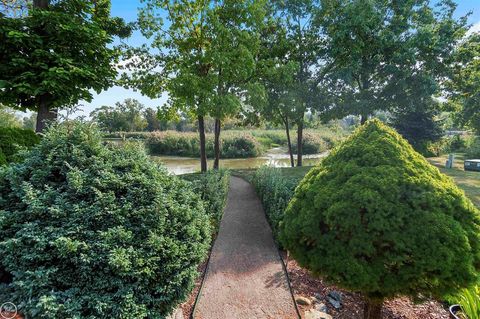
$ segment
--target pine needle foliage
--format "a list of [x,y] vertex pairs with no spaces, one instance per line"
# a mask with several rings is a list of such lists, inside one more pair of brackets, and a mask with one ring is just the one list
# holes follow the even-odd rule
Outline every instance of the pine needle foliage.
[[300,264],[329,281],[349,290],[362,292],[369,300],[381,300],[404,294],[412,297],[441,296],[477,281],[480,265],[480,215],[478,210],[452,180],[430,164],[419,154],[395,131],[377,120],[371,120],[361,127],[317,166],[308,173],[298,186],[285,214],[280,236],[283,244]]

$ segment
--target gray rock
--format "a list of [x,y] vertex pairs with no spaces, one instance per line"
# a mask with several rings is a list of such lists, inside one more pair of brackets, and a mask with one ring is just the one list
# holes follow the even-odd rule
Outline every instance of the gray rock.
[[330,291],[328,295],[327,294],[327,299],[332,306],[337,309],[339,309],[341,308],[342,300],[342,296],[340,292],[336,291]]
[[317,303],[314,308],[314,309],[319,311],[321,312],[328,313],[328,311],[327,306],[323,303]]
[[307,298],[302,296],[298,296],[297,298],[296,296],[296,300],[297,304],[304,305],[309,305],[311,304],[311,300]]
[[309,311],[305,312],[305,314],[304,318],[307,319],[333,319],[331,315],[325,313],[314,309],[310,309]]

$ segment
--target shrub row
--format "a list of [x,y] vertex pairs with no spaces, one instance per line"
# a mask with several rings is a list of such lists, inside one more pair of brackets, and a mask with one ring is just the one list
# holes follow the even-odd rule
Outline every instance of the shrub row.
[[[127,143],[122,147],[104,146],[101,134],[87,124],[68,124],[51,127],[38,145],[32,149],[22,162],[0,169],[0,286],[0,299],[15,303],[27,318],[163,318],[190,294],[197,276],[197,267],[205,258],[211,242],[211,224],[204,209],[218,211],[218,202],[203,204],[199,190],[206,182],[198,182],[197,186],[170,174],[161,166],[150,160],[140,143]],[[224,177],[207,176],[208,182],[220,181],[225,184]],[[204,191],[211,198],[212,188]]]
[[276,168],[265,166],[261,166],[254,174],[251,181],[255,187],[258,194],[261,200],[268,220],[272,229],[275,239],[278,240],[279,224],[283,219],[285,210],[290,200],[299,181],[298,179],[287,178],[282,175],[280,168]]
[[211,222],[215,230],[217,231],[221,220],[226,203],[229,185],[230,174],[228,170],[209,170],[208,172],[200,174],[197,173],[181,175],[182,178],[191,182],[195,193],[199,194],[202,200],[204,201],[205,211]]
[[[332,148],[345,138],[346,132],[317,131],[307,130],[303,134],[303,146],[302,153],[305,155],[321,153]],[[264,146],[269,148],[271,147],[280,146],[287,147],[288,143],[285,132],[278,130],[257,130],[252,132],[252,135]],[[297,146],[296,133],[291,135],[292,150],[295,154],[297,151]]]
[[[200,143],[198,134],[186,132],[165,131],[151,133],[146,140],[146,144],[151,154],[156,155],[171,155],[193,157],[198,157],[200,150]],[[259,156],[262,152],[261,146],[252,135],[245,133],[240,135],[226,134],[221,137],[221,158],[246,158]],[[206,149],[208,157],[214,157],[214,138],[212,134],[207,134],[206,139]]]
[[0,165],[7,164],[14,161],[18,159],[17,153],[22,150],[25,150],[32,147],[40,141],[39,136],[35,134],[32,130],[23,129],[14,127],[0,127]]
[[103,137],[108,138],[113,138],[118,139],[116,138],[127,139],[144,139],[148,137],[151,133],[149,132],[112,132],[108,133],[104,133]]

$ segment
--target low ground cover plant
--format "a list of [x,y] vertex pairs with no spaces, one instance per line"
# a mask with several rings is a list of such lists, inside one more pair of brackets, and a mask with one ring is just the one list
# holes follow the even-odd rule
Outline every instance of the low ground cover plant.
[[377,120],[372,120],[361,127],[318,165],[309,172],[297,187],[280,226],[280,241],[288,249],[299,264],[332,283],[348,290],[361,292],[366,300],[364,318],[381,318],[382,301],[401,295],[417,298],[434,297],[439,298],[477,281],[480,262],[480,214],[478,210],[452,180],[430,164],[419,154],[397,133]]
[[106,147],[99,132],[86,123],[69,123],[50,128],[39,145],[33,148],[23,161],[0,170],[0,277],[2,281],[0,288],[0,300],[8,300],[18,305],[21,312],[28,318],[163,318],[188,296],[193,286],[199,264],[206,256],[211,240],[211,225],[202,200],[189,182],[168,174],[163,167],[152,162],[139,143],[132,143],[119,147]]
[[28,149],[35,145],[40,141],[40,137],[31,130],[24,129],[15,127],[0,127],[0,165],[7,164],[19,159],[17,155],[19,151]]
[[480,319],[480,286],[478,285],[468,289],[464,289],[459,296],[458,301],[461,307],[461,311],[458,315],[463,319]]

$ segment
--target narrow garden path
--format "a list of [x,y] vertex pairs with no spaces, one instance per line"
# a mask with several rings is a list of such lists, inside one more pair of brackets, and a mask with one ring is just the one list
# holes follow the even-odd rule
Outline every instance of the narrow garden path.
[[268,223],[265,217],[261,203],[252,185],[238,177],[231,177],[227,204],[221,224],[218,236],[213,247],[206,275],[196,307],[194,319],[259,319],[266,318],[285,319],[293,319],[298,317],[288,285],[286,276]]

